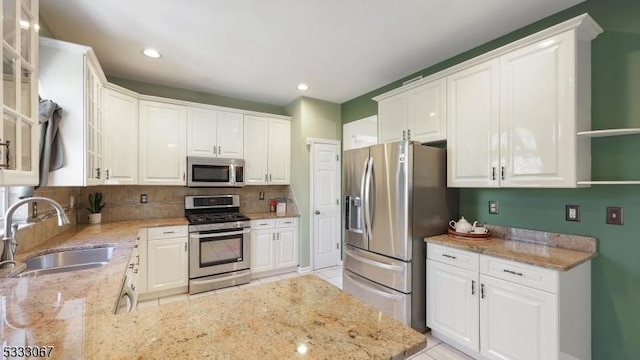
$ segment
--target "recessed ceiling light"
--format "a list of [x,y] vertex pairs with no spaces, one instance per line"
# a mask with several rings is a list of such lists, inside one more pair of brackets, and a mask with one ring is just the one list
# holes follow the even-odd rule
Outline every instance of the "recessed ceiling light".
[[298,90],[305,91],[309,89],[309,86],[306,84],[302,83],[297,86],[297,88]]
[[143,50],[143,54],[148,57],[153,58],[160,58],[161,56],[159,52],[154,49],[150,48],[147,48]]

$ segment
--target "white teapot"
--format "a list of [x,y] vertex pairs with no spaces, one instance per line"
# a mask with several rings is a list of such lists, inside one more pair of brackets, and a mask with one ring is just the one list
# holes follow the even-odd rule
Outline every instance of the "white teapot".
[[472,223],[471,225],[463,216],[457,222],[453,220],[450,221],[449,224],[456,232],[461,233],[468,233],[472,231],[473,227]]

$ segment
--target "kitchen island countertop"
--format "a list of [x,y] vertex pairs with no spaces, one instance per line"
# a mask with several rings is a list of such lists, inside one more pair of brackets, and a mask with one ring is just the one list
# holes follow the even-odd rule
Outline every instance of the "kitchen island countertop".
[[53,346],[52,359],[86,359],[135,358],[141,359],[184,358],[256,359],[261,358],[287,359],[292,358],[327,359],[404,359],[421,350],[427,344],[425,336],[366,305],[332,285],[312,275],[288,279],[229,292],[195,296],[186,301],[166,304],[118,315],[113,314],[126,266],[139,228],[156,226],[187,225],[184,218],[118,222],[99,225],[79,226],[75,233],[64,233],[55,237],[40,248],[21,255],[20,259],[31,254],[47,252],[51,249],[84,246],[99,246],[110,242],[118,245],[110,263],[100,268],[26,278],[0,279],[4,323],[2,328],[3,340],[7,346]]

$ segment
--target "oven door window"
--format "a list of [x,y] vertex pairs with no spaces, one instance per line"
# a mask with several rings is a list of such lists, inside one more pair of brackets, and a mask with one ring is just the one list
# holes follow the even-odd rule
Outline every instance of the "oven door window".
[[230,167],[222,165],[218,166],[214,165],[192,165],[192,181],[197,182],[219,182],[226,183],[230,182]]
[[200,238],[200,268],[222,264],[231,263],[242,261],[243,253],[243,239],[242,235],[238,235],[234,236],[220,236],[204,238]]

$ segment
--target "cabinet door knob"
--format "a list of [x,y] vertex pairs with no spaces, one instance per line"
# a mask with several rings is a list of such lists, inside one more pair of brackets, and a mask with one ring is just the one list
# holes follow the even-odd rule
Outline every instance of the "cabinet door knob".
[[317,209],[315,212],[316,215],[319,215],[320,213],[319,209],[318,211]]

